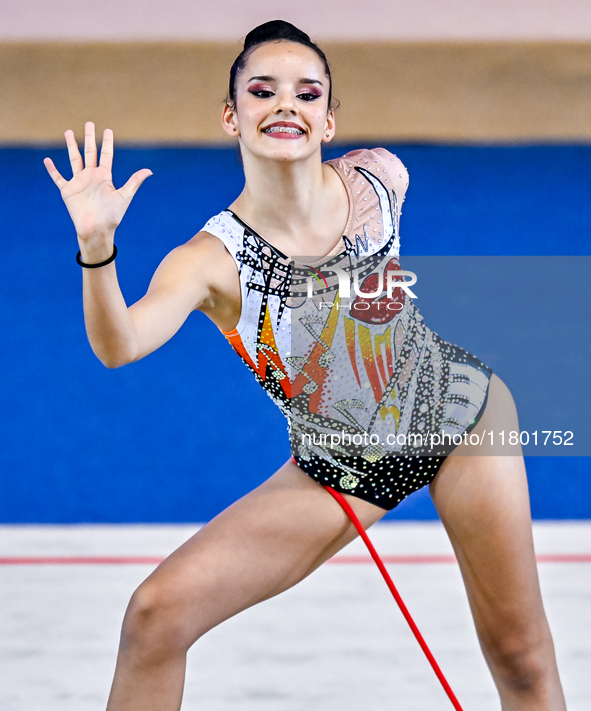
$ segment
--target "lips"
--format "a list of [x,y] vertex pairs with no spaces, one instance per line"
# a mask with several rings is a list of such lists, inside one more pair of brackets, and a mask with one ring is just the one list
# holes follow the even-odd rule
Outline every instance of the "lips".
[[[384,269],[382,289],[384,293],[376,297],[368,297],[356,296],[351,305],[350,314],[357,320],[367,323],[382,324],[390,322],[401,310],[405,301],[405,292],[401,289],[393,289],[392,298],[388,298],[386,291],[387,285],[387,272],[401,270],[401,266],[396,259],[391,259]],[[378,288],[379,276],[374,273],[366,277],[360,285],[359,290],[362,294],[375,292]],[[395,280],[404,281],[403,275]]]

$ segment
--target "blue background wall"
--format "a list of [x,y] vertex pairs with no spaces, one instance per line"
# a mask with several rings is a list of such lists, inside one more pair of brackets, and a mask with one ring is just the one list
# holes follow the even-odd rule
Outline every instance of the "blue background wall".
[[[290,455],[283,418],[215,328],[202,314],[193,314],[172,341],[144,360],[116,371],[105,369],[93,355],[86,339],[82,315],[80,270],[75,263],[76,238],[67,213],[41,162],[49,154],[66,176],[69,164],[64,149],[0,149],[0,224],[3,230],[0,289],[3,344],[1,349],[0,522],[177,522],[206,520],[269,476]],[[591,253],[591,146],[495,147],[385,146],[398,154],[410,169],[411,183],[402,219],[403,253],[418,255],[586,255]],[[119,187],[134,170],[148,166],[155,173],[138,192],[117,234],[119,278],[128,304],[142,296],[157,265],[169,250],[193,236],[211,215],[225,208],[243,187],[243,177],[236,151],[229,149],[126,149],[116,150],[115,183]],[[573,457],[528,458],[533,513],[536,518],[591,518],[591,482],[588,459]],[[425,489],[411,497],[389,516],[396,518],[434,518],[434,510]],[[327,151],[326,158],[344,153],[346,146]]]

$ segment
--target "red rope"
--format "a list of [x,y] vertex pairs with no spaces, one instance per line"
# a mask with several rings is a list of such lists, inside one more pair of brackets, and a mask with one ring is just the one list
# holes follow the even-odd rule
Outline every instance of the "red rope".
[[328,486],[324,485],[325,489],[334,497],[344,510],[363,540],[370,554],[377,566],[413,633],[456,711],[462,711],[460,704],[432,654],[408,610],[390,576],[361,523],[352,508],[341,494]]

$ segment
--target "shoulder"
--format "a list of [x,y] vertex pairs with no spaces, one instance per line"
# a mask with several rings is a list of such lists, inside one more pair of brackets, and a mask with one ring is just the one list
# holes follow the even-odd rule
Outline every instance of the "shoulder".
[[221,240],[207,232],[202,230],[185,243],[174,248],[165,256],[156,270],[150,283],[148,293],[165,295],[167,298],[180,299],[189,304],[189,311],[197,309],[207,313],[221,304],[223,308],[229,303],[234,303],[239,296],[236,291],[236,270],[232,257]]
[[408,171],[398,156],[383,148],[379,147],[371,149],[357,149],[349,152],[339,158],[327,161],[344,175],[352,179],[359,169],[367,171],[380,180],[386,189],[395,191],[399,203],[403,201],[409,182]]
[[227,252],[223,242],[216,236],[208,231],[204,228],[186,242],[176,247],[169,252],[164,261],[187,266],[199,264],[203,264],[204,260],[214,259],[220,255]]
[[212,285],[219,280],[221,275],[233,268],[233,260],[222,242],[214,235],[202,230],[185,243],[174,248],[164,258],[156,271],[152,281],[154,286],[173,287],[181,289],[186,288],[190,289],[197,284],[206,285]]

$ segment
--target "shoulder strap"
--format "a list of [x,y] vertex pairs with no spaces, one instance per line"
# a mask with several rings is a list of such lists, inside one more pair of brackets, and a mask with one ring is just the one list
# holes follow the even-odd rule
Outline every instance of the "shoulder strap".
[[243,236],[243,231],[233,218],[230,212],[226,210],[210,218],[201,230],[218,237],[224,244],[239,266],[237,258],[237,252],[242,248]]

